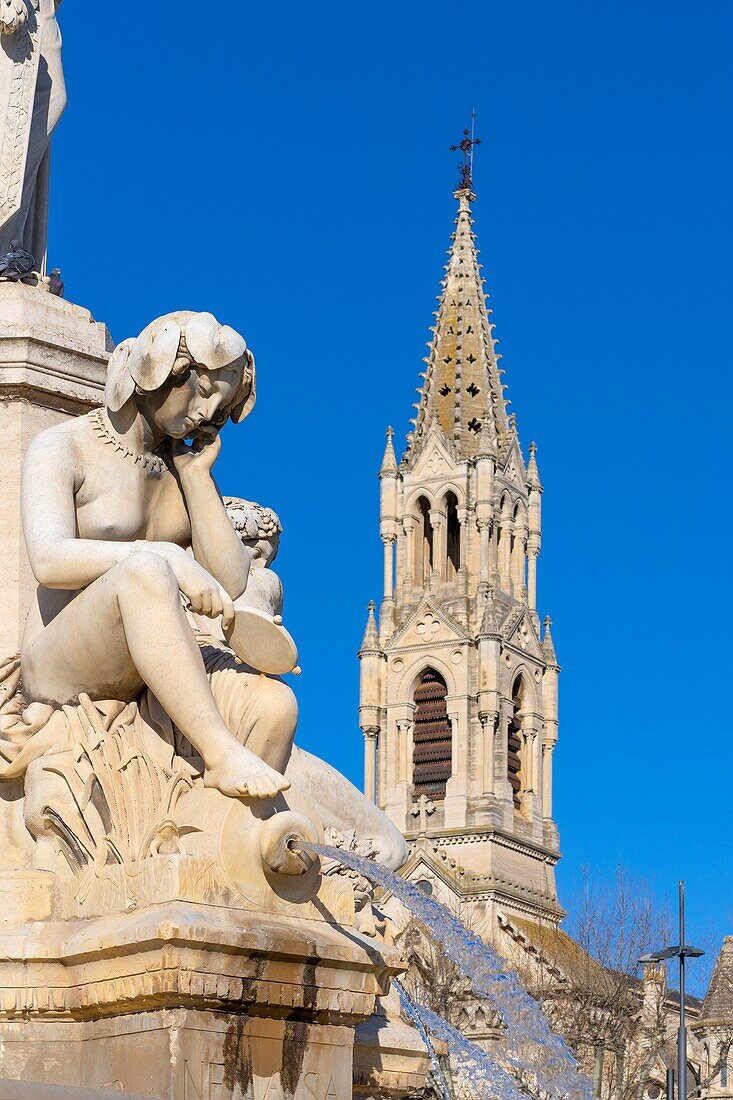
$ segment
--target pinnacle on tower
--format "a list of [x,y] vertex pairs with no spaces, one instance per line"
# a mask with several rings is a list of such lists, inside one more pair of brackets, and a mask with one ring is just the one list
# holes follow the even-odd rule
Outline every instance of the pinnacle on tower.
[[391,426],[386,429],[386,443],[383,457],[379,473],[380,479],[384,477],[396,477],[398,474],[398,468],[393,443],[394,430]]
[[554,644],[551,633],[551,625],[552,621],[549,616],[544,619],[544,631],[542,643],[542,649],[548,665],[556,667],[558,663]]
[[478,442],[476,453],[476,458],[485,457],[495,457],[497,453],[497,445],[495,425],[493,418],[488,416],[484,418]]
[[359,651],[359,656],[368,652],[381,652],[378,632],[375,615],[376,604],[371,600],[368,605],[368,616],[365,631]]
[[500,617],[498,613],[498,609],[492,588],[487,593],[485,610],[484,611],[478,637],[501,638],[500,625]]
[[489,453],[495,454],[510,432],[493,333],[475,241],[471,209],[475,196],[469,187],[462,187],[454,193],[458,203],[458,211],[442,287],[424,381],[418,406],[413,439],[408,441],[407,462],[418,452],[432,424],[436,421],[458,459],[471,458],[493,446]]
[[541,491],[542,490],[536,458],[537,446],[535,442],[531,442],[529,449],[530,456],[527,468],[527,481],[531,488]]

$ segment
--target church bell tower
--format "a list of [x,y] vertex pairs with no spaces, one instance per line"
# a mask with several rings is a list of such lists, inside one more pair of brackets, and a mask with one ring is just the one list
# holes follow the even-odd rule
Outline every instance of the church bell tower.
[[558,666],[547,618],[541,630],[537,607],[537,566],[541,543],[541,485],[534,442],[525,461],[514,416],[508,413],[473,230],[471,173],[465,172],[455,196],[458,209],[416,413],[404,456],[398,464],[390,428],[380,472],[380,532],[384,550],[384,594],[378,614],[372,603],[361,648],[360,725],[365,738],[365,790],[403,832],[412,849],[404,874],[456,894],[461,900],[555,924],[564,914],[557,901],[553,869],[559,857],[558,834],[552,811],[552,759],[558,731]]

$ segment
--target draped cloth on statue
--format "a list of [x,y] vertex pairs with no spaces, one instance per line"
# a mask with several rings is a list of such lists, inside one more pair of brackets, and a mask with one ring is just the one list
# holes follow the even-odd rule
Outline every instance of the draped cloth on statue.
[[51,137],[67,103],[61,56],[61,36],[57,21],[55,0],[32,0],[29,22],[14,33],[0,36],[0,255],[7,253],[14,240],[33,253],[38,268],[43,270],[46,255]]

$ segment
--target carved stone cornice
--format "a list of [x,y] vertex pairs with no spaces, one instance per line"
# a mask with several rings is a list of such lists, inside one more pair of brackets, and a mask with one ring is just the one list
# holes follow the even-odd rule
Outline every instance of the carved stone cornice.
[[554,866],[560,858],[560,852],[550,849],[539,843],[525,839],[519,839],[497,827],[489,829],[477,829],[472,832],[469,826],[460,829],[435,831],[432,836],[433,840],[445,846],[451,846],[489,842],[530,857],[540,862]]
[[40,406],[74,414],[86,412],[103,403],[107,363],[114,344],[105,325],[94,321],[89,311],[39,289],[12,283],[0,283],[0,399],[24,399]]
[[44,922],[4,930],[0,972],[0,1018],[95,1020],[124,1012],[184,1006],[224,1012],[246,1011],[248,1005],[257,1005],[257,1015],[299,1014],[299,1018],[351,1026],[372,1016],[375,997],[386,992],[388,979],[402,970],[395,949],[371,940],[363,942],[353,929],[346,938],[342,930],[323,921],[311,921],[176,902],[124,914],[84,921]]

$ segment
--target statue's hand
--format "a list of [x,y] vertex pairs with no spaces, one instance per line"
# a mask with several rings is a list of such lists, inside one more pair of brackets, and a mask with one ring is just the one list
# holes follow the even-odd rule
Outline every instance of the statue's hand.
[[202,436],[194,440],[190,447],[182,440],[175,440],[172,446],[173,463],[182,481],[203,474],[210,474],[213,466],[217,459],[221,450],[221,439],[218,433],[212,437]]
[[227,629],[234,621],[234,610],[232,600],[224,588],[189,554],[183,549],[179,552],[166,557],[175,575],[180,590],[188,602],[191,610],[196,613],[212,619],[222,616],[222,626]]
[[26,4],[23,0],[0,0],[0,35],[9,35],[14,33],[27,23],[28,19],[28,12]]

